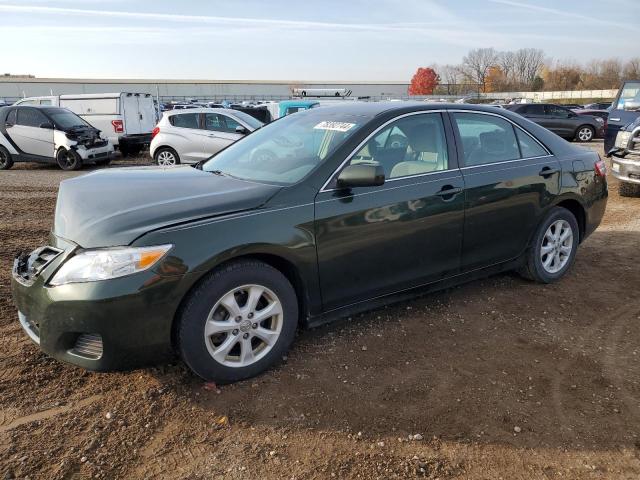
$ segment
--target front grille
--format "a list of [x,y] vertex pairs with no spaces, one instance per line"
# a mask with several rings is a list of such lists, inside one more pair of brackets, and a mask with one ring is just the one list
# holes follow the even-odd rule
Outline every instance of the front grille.
[[62,253],[62,250],[50,246],[46,246],[37,249],[28,254],[19,254],[14,261],[14,273],[27,282],[31,282],[41,273],[43,269],[53,261],[56,257]]
[[95,360],[101,358],[103,353],[103,344],[101,335],[97,334],[81,334],[77,339],[74,347],[68,352],[70,353],[79,356]]

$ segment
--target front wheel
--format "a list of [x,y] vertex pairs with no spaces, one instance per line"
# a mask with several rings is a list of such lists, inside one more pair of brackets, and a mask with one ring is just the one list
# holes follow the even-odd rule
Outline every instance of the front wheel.
[[576,132],[575,138],[582,142],[590,142],[595,136],[595,130],[592,126],[585,125],[578,128]]
[[10,153],[5,147],[1,146],[0,147],[0,170],[6,170],[10,169],[13,165],[14,162]]
[[576,255],[580,235],[577,220],[569,210],[561,207],[554,207],[538,228],[535,234],[531,245],[526,255],[526,261],[521,271],[522,276],[541,283],[552,283],[563,277],[573,263]]
[[295,291],[285,276],[273,267],[259,261],[241,261],[213,271],[189,296],[180,315],[177,331],[177,343],[182,358],[192,371],[204,379],[221,383],[229,383],[252,377],[275,365],[287,351],[293,340],[298,320],[298,306]]
[[68,171],[81,169],[83,165],[82,159],[78,153],[71,149],[60,148],[57,153],[56,158],[57,163],[59,167],[63,170]]

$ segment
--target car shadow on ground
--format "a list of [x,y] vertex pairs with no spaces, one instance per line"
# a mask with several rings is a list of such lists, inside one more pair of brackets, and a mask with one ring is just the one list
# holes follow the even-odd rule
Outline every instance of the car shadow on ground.
[[[504,274],[381,309],[299,334],[285,365],[257,378],[221,388],[220,394],[202,391],[202,383],[189,375],[197,404],[208,410],[253,425],[359,432],[378,437],[402,437],[414,433],[462,442],[507,443],[521,447],[560,446],[606,450],[619,445],[636,445],[640,420],[640,336],[636,326],[640,313],[640,300],[625,296],[624,302],[615,302],[619,291],[631,284],[640,285],[640,270],[627,268],[624,251],[640,244],[639,232],[596,232],[585,244],[570,275],[555,285],[537,285],[512,274]],[[617,253],[604,258],[593,257],[602,243],[619,245]]]

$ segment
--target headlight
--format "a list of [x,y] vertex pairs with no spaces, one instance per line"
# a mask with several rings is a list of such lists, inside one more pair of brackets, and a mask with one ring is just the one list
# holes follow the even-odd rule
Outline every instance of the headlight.
[[604,123],[604,120],[600,117],[594,117],[596,121],[596,122],[600,123]]
[[87,282],[110,279],[121,277],[149,269],[155,264],[171,249],[172,245],[162,245],[158,246],[134,248],[124,247],[88,250],[82,251],[65,262],[53,277],[49,283],[55,286],[70,283]]

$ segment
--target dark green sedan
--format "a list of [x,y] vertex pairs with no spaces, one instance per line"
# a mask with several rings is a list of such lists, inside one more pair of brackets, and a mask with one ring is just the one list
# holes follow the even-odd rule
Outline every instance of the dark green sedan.
[[608,199],[605,165],[595,152],[573,146],[545,129],[509,111],[470,105],[410,103],[347,103],[343,105],[313,109],[285,117],[254,132],[200,165],[163,168],[151,167],[102,170],[61,182],[50,244],[15,259],[12,286],[19,319],[26,333],[52,357],[95,370],[129,368],[169,358],[176,353],[201,377],[223,383],[252,377],[278,362],[288,349],[299,326],[312,326],[362,310],[498,272],[516,269],[528,278],[545,284],[560,279],[571,268],[578,246],[600,223]]

